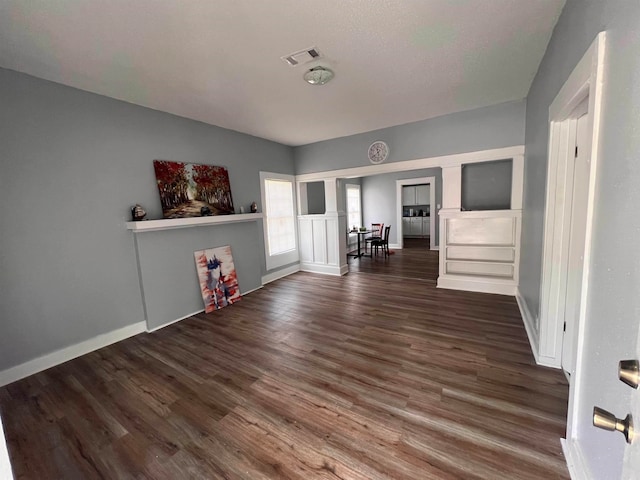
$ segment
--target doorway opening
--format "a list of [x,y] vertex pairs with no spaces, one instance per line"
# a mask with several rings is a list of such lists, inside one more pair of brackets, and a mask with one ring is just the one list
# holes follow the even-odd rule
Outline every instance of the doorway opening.
[[[402,250],[406,240],[413,248],[421,244],[428,249],[435,250],[437,205],[436,204],[436,176],[396,180],[396,196],[398,235],[397,243]],[[422,240],[422,242],[414,242],[414,240]]]

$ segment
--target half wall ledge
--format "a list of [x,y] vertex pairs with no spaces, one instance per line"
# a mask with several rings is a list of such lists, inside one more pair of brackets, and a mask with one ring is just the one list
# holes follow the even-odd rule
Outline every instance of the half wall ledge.
[[215,216],[197,217],[170,219],[131,221],[126,223],[127,229],[137,233],[194,227],[236,223],[243,222],[256,221],[263,218],[263,213],[249,213],[247,214],[219,215]]

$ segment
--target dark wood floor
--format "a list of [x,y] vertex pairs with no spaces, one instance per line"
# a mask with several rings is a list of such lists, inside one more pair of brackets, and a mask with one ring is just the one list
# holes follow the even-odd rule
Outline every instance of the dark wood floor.
[[568,389],[561,372],[534,365],[515,300],[509,297],[435,289],[438,254],[416,246],[383,258],[350,260],[351,273],[341,278],[301,273],[276,281],[220,312],[197,315],[152,334],[142,334],[0,389],[0,405],[16,478],[47,479],[135,478],[352,479],[569,479],[558,440],[564,433]]

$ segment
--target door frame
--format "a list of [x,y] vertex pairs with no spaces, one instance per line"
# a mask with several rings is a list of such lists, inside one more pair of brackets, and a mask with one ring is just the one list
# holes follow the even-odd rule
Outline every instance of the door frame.
[[[600,127],[604,62],[605,33],[601,31],[565,83],[549,108],[549,159],[547,173],[545,214],[541,279],[538,347],[539,363],[549,366],[560,367],[561,363],[565,291],[568,257],[568,242],[571,213],[570,202],[565,201],[567,191],[571,191],[572,179],[567,176],[568,161],[574,154],[574,146],[569,144],[575,139],[575,120],[570,117],[572,113],[587,97],[589,103],[591,152],[590,156],[591,172],[587,210],[587,226],[585,236],[585,264],[581,298],[585,301],[588,284],[592,229],[599,151],[599,133]],[[580,313],[580,321],[584,321],[585,309],[583,304]]]
[[[584,246],[586,237],[584,229],[574,230],[581,218],[587,220],[587,211],[585,203],[575,204],[577,188],[586,191],[588,201],[590,197],[589,192],[589,183],[576,178],[576,167],[586,159],[586,168],[590,177],[591,166],[590,159],[591,140],[587,129],[590,124],[588,105],[589,96],[570,115],[575,135],[572,143],[576,149],[583,149],[582,153],[576,150],[573,159],[569,159],[566,171],[567,198],[566,207],[571,213],[568,218],[567,271],[567,279],[565,285],[564,307],[563,314],[565,327],[563,333],[563,340],[561,358],[561,367],[570,382],[570,375],[575,373],[576,353],[574,348],[577,338],[577,329],[578,323],[576,317],[580,310],[583,298],[584,288],[584,277],[582,269],[584,262]],[[582,260],[578,261],[579,269],[577,267],[573,256],[578,252],[582,252]],[[579,142],[581,129],[579,124],[583,118],[582,133],[582,146]],[[572,276],[572,273],[580,272],[580,276]],[[572,265],[577,269],[572,272]],[[566,368],[569,361],[569,369]],[[577,304],[578,310],[574,309]]]
[[591,146],[590,159],[590,174],[586,212],[586,226],[582,284],[580,290],[581,303],[576,328],[576,350],[575,373],[570,381],[566,440],[562,443],[569,469],[573,474],[582,472],[584,463],[581,458],[577,435],[577,418],[582,377],[582,365],[585,325],[588,321],[586,312],[593,230],[593,218],[597,195],[597,176],[604,76],[605,32],[600,32],[564,84],[549,108],[549,137],[544,236],[540,294],[540,306],[538,348],[539,363],[561,368],[564,314],[568,260],[569,231],[571,223],[571,202],[565,201],[573,181],[567,174],[570,156],[574,155],[575,143],[570,145],[575,136],[575,120],[570,117],[573,111],[588,97],[589,124],[588,129]]
[[436,179],[435,175],[430,177],[421,177],[396,180],[396,223],[398,226],[397,230],[398,234],[397,245],[402,249],[404,245],[403,238],[403,233],[402,220],[403,216],[402,193],[402,187],[404,186],[422,184],[430,184],[430,249],[433,250],[438,249],[435,245],[436,238],[435,231],[435,218],[437,214],[437,209],[435,208],[435,199]]

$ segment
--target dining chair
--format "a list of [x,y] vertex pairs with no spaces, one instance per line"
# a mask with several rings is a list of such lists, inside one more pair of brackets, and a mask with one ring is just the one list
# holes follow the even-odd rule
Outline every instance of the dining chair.
[[375,248],[376,256],[378,253],[378,249],[380,246],[385,257],[389,255],[389,237],[391,226],[386,226],[384,229],[384,235],[380,238],[372,240],[371,245],[371,249]]
[[384,223],[371,223],[371,236],[365,238],[365,253],[367,250],[367,245],[372,243],[374,240],[378,240],[382,239]]

